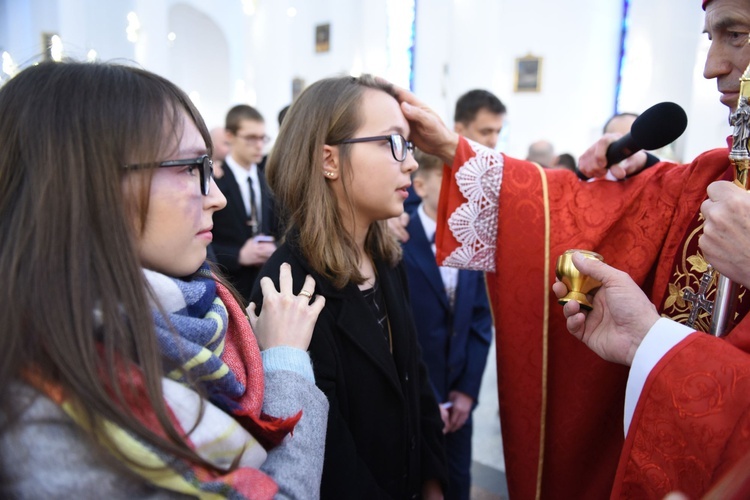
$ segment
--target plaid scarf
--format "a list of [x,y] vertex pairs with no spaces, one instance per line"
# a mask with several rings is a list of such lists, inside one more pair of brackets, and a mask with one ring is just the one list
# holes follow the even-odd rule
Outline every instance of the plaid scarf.
[[[172,424],[201,457],[218,468],[231,469],[229,473],[218,473],[212,469],[179,459],[144,441],[139,437],[109,421],[105,422],[103,431],[116,448],[115,456],[124,458],[123,464],[152,484],[162,488],[203,498],[270,499],[279,491],[274,481],[258,469],[267,457],[266,450],[276,445],[294,428],[302,413],[284,420],[266,416],[261,411],[263,400],[263,369],[259,349],[245,312],[226,288],[217,282],[205,264],[196,274],[185,280],[172,278],[149,270],[144,270],[152,295],[153,312],[158,341],[162,351],[166,376],[163,380],[164,397]],[[138,369],[124,366],[119,371],[124,385],[135,387],[137,391],[124,391],[128,406],[139,420],[160,435],[166,437],[147,401],[141,373]],[[85,425],[60,388],[31,374],[27,378],[32,384],[58,404],[77,423]],[[208,395],[200,415],[201,396],[189,387],[188,380]]]
[[[227,292],[216,282],[210,272],[206,264],[188,280],[177,279],[149,270],[143,272],[163,312],[154,305],[153,311],[155,327],[167,377],[183,383],[190,379],[208,395],[209,400],[227,412],[259,415],[263,399],[263,370],[258,346],[245,315],[241,309],[231,318],[233,335],[228,336],[229,316],[226,305],[238,306]],[[225,297],[220,297],[217,292],[220,287]]]

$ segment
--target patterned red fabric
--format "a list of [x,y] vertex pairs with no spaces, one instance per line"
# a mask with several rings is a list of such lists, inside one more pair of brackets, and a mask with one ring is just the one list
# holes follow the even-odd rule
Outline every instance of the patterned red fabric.
[[[671,491],[680,491],[692,498],[700,497],[734,464],[744,457],[750,447],[750,358],[747,353],[720,339],[701,333],[694,333],[670,351],[652,371],[643,389],[642,395],[633,417],[633,423],[624,447],[612,498],[662,498]],[[750,328],[745,320],[731,334],[750,335]],[[750,477],[745,469],[745,478]]]
[[[580,182],[572,173],[561,170],[544,170],[531,163],[504,157],[499,200],[496,255],[496,272],[486,274],[497,334],[498,386],[509,493],[512,498],[606,498],[611,491],[623,440],[622,420],[627,368],[601,360],[567,332],[562,312],[551,290],[556,258],[567,249],[581,248],[600,252],[608,263],[629,273],[655,303],[660,303],[671,277],[672,259],[704,197],[706,185],[723,175],[728,167],[726,148],[703,154],[690,165],[660,164],[624,182]],[[461,139],[452,170],[446,168],[443,179],[437,237],[438,259],[442,261],[461,245],[448,228],[448,218],[467,201],[454,176],[475,154],[469,142]]]

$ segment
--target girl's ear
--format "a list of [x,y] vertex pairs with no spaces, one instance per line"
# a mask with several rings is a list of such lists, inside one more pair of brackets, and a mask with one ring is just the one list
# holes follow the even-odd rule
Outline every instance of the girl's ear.
[[336,180],[339,176],[339,150],[337,146],[324,145],[323,150],[324,157],[323,168],[323,174],[327,180]]

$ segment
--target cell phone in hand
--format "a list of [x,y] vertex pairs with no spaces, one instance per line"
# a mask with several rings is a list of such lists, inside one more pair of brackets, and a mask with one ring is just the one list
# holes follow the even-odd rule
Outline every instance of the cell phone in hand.
[[254,240],[259,243],[267,242],[271,243],[275,242],[275,238],[273,236],[267,235],[258,235],[254,237]]

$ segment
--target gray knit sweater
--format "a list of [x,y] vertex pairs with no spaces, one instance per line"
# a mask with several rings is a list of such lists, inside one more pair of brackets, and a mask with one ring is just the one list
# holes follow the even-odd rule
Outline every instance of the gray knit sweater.
[[[187,498],[183,495],[155,487],[129,471],[124,465],[102,450],[53,402],[27,385],[20,384],[13,390],[20,405],[28,405],[21,415],[0,437],[0,498],[26,499],[55,498],[160,499]],[[279,486],[278,498],[318,499],[323,461],[328,403],[322,392],[307,377],[291,371],[282,370],[266,372],[264,410],[267,414],[279,417],[288,417],[303,409],[303,415],[291,436],[287,436],[282,444],[270,451],[261,469],[275,480]]]

